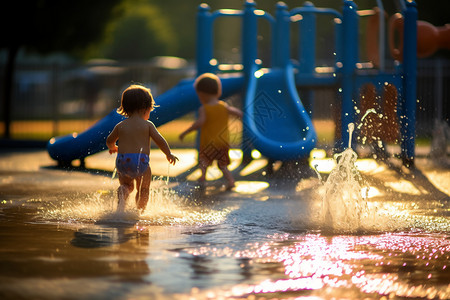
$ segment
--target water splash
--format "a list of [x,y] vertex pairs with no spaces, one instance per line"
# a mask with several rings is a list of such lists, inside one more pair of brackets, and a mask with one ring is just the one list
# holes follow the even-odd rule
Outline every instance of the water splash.
[[[412,223],[417,223],[417,217],[413,218],[409,213],[402,215],[400,211],[394,208],[391,203],[378,203],[374,201],[370,202],[368,200],[371,188],[363,179],[357,168],[356,163],[358,156],[352,149],[350,143],[352,134],[355,127],[351,122],[348,127],[350,140],[349,143],[349,148],[342,152],[334,155],[335,166],[326,180],[317,191],[318,192],[320,205],[312,208],[318,221],[314,226],[319,226],[322,230],[337,233],[373,232],[399,230],[404,230],[413,227],[417,227]],[[366,115],[373,111],[367,111]]]
[[160,178],[153,181],[151,185],[151,195],[146,209],[141,215],[136,209],[134,203],[135,192],[130,194],[130,198],[123,212],[116,212],[117,196],[115,190],[100,190],[92,194],[85,194],[67,195],[64,199],[60,199],[44,202],[38,211],[37,218],[44,222],[74,224],[107,223],[122,223],[146,225],[193,225],[216,224],[223,221],[232,209],[224,209],[219,211],[207,208],[192,207],[187,201],[187,199],[179,195],[170,187],[165,179]]
[[[361,119],[361,121],[357,128],[357,129],[361,129],[361,128],[363,124],[364,119],[371,113],[377,114],[376,110],[373,108],[369,109],[365,112],[365,113]],[[352,124],[351,122],[349,125]]]
[[340,231],[355,231],[361,229],[361,223],[363,219],[368,216],[368,210],[366,198],[362,196],[362,179],[355,165],[357,157],[356,153],[350,148],[349,148],[334,157],[337,163],[335,169],[331,172],[323,186],[324,192],[322,200],[321,216],[324,229],[328,229]]
[[354,129],[355,128],[353,123],[349,123],[348,125],[349,135],[348,148],[352,148],[351,147],[352,136]]
[[[373,108],[369,109],[367,109],[365,113],[362,117],[358,126],[357,127],[358,130],[360,130],[364,124],[364,121],[368,115],[372,113],[376,115],[381,119],[383,118],[383,115],[382,114],[378,114],[376,110]],[[373,137],[372,135],[372,139],[374,139],[377,141],[377,145],[379,148],[383,148],[383,146],[382,142],[379,137]],[[365,145],[368,138],[368,136],[357,137],[360,139],[361,139],[362,144]],[[367,126],[372,127],[375,126],[372,124]]]
[[323,191],[320,218],[323,229],[327,230],[351,232],[361,229],[362,220],[368,216],[367,195],[363,196],[361,191],[363,190],[362,178],[355,165],[357,158],[357,154],[351,149],[351,139],[355,124],[351,123],[348,125],[349,131],[349,147],[343,152],[335,155],[336,166],[329,175],[326,181],[323,185]]

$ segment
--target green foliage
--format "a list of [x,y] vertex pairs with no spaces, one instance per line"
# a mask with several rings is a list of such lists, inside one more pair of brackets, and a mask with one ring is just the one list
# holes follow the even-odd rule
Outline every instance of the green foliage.
[[177,45],[176,40],[176,36],[170,23],[170,20],[162,14],[158,8],[142,1],[137,4],[135,0],[134,2],[127,2],[124,9],[124,15],[113,24],[110,29],[104,47],[104,54],[109,58],[120,60],[141,60],[160,55],[175,55]]
[[[3,36],[0,40],[0,48],[23,47],[42,53],[59,52],[68,52],[84,58],[105,57],[124,60],[147,59],[156,55],[173,55],[191,59],[195,58],[196,48],[196,15],[199,4],[206,1],[213,11],[224,8],[243,9],[244,0],[81,0],[74,1],[58,0],[9,0],[4,2],[0,11],[0,22]],[[225,56],[230,55],[234,59],[239,51],[241,34],[240,29],[240,22],[233,18],[226,18],[215,23],[215,35],[216,55]],[[437,26],[441,26],[450,21],[447,13],[450,8],[450,1],[442,1],[416,0],[420,19],[428,21]],[[260,45],[262,50],[261,56],[269,57],[271,32],[267,24],[262,24]],[[277,0],[256,0],[257,8],[274,15]],[[311,0],[318,7],[329,7],[341,11],[343,0]],[[354,0],[359,9],[369,9],[376,6],[377,0]],[[398,1],[382,1],[390,16],[399,9]],[[292,0],[284,0],[290,9],[303,5],[304,1]],[[319,32],[331,31],[329,21],[318,25]],[[330,49],[331,39],[326,38],[318,49]]]

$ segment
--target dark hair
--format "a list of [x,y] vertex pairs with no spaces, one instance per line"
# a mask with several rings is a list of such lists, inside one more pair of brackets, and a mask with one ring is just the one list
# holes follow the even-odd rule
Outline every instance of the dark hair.
[[204,73],[197,78],[194,84],[194,86],[197,92],[202,92],[213,95],[217,95],[219,92],[220,80],[215,74],[209,73]]
[[155,106],[154,101],[150,89],[140,85],[130,85],[122,94],[121,101],[121,105],[117,111],[120,114],[128,117],[132,114],[138,111],[148,109],[153,110]]

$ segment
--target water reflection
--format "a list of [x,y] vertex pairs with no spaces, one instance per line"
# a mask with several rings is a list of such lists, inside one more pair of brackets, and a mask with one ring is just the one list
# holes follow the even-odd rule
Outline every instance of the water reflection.
[[[0,253],[0,294],[6,298],[139,299],[155,298],[206,299],[229,298],[290,298],[305,297],[325,299],[338,298],[450,298],[450,227],[448,193],[448,171],[433,169],[405,172],[370,160],[362,161],[356,167],[363,177],[365,192],[353,195],[366,198],[367,212],[357,219],[350,231],[324,230],[326,220],[319,218],[323,202],[323,182],[315,176],[286,176],[291,170],[276,169],[287,172],[265,176],[259,166],[249,165],[243,172],[255,167],[258,173],[249,178],[236,176],[238,188],[226,192],[214,180],[206,193],[185,197],[191,185],[183,181],[177,183],[175,190],[162,179],[152,182],[153,197],[144,216],[134,212],[132,202],[125,218],[114,213],[116,184],[83,174],[55,174],[51,177],[15,173],[3,178],[4,186],[11,186],[0,203],[0,241],[3,247]],[[417,191],[407,193],[411,183]],[[336,184],[337,191],[345,185]],[[400,183],[395,188],[389,182]],[[53,185],[59,188],[47,192]]]
[[84,248],[95,248],[113,246],[111,245],[124,243],[132,239],[138,238],[138,233],[135,231],[133,226],[125,225],[118,225],[114,226],[96,226],[92,227],[82,228],[74,232],[74,239],[72,239],[71,244],[74,246]]
[[[195,257],[200,257],[204,260],[214,261],[221,257],[235,258],[237,263],[253,276],[246,276],[245,282],[224,290],[208,290],[207,295],[217,297],[248,297],[252,295],[271,297],[288,292],[290,296],[315,295],[322,297],[344,297],[363,298],[371,295],[384,295],[390,297],[420,297],[446,299],[450,296],[449,272],[448,262],[450,258],[450,240],[446,234],[388,234],[365,236],[341,236],[325,237],[318,234],[308,234],[301,236],[285,234],[272,236],[269,242],[248,244],[246,249],[236,250],[228,248],[204,247],[185,251]],[[246,264],[239,263],[246,258]]]

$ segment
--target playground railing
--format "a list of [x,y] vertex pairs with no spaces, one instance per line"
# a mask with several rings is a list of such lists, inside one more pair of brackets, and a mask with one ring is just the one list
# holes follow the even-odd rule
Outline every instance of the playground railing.
[[[197,52],[196,56],[197,68],[197,74],[201,74],[207,72],[239,72],[245,69],[244,63],[249,60],[246,56],[251,55],[256,60],[257,56],[256,52],[257,50],[256,46],[257,42],[256,29],[253,31],[245,31],[241,38],[242,42],[242,63],[232,64],[220,64],[214,56],[213,46],[214,44],[214,33],[213,35],[214,22],[220,17],[235,17],[242,18],[245,23],[252,17],[264,19],[268,21],[273,30],[275,21],[273,17],[265,11],[255,9],[255,2],[246,2],[246,6],[244,10],[226,9],[221,9],[211,12],[209,5],[204,3],[199,6],[197,16]],[[242,26],[249,26],[249,23]],[[260,64],[260,60],[255,63]]]

